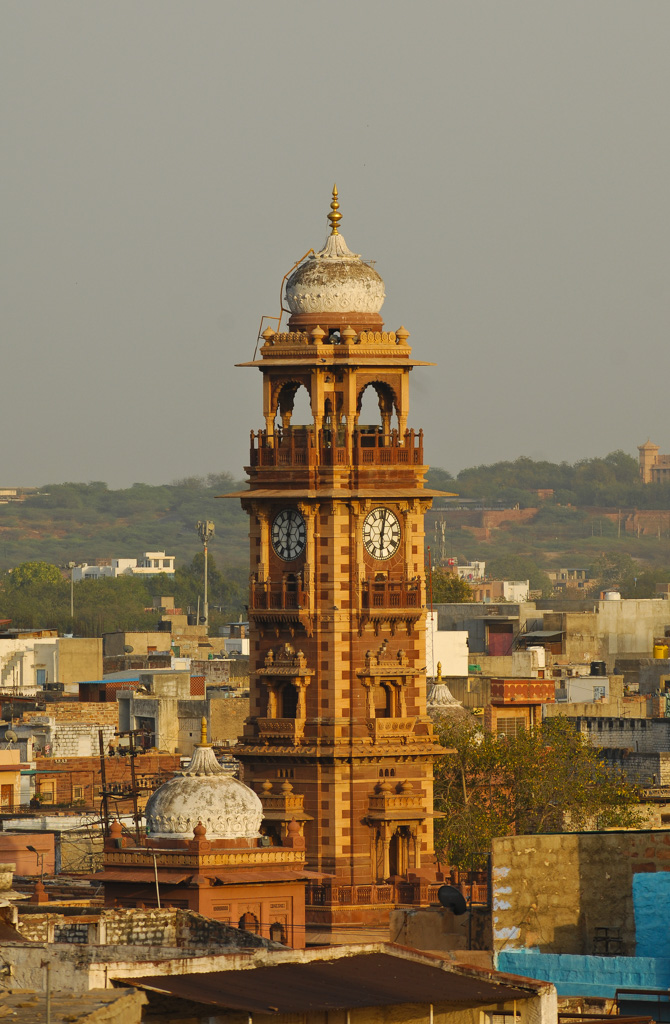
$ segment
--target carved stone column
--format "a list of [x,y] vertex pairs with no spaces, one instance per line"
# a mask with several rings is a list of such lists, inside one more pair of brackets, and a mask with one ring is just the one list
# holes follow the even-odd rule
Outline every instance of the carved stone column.
[[252,502],[251,509],[258,523],[260,534],[260,560],[258,563],[258,580],[264,582],[267,578],[269,574],[269,516],[266,509],[257,502]]

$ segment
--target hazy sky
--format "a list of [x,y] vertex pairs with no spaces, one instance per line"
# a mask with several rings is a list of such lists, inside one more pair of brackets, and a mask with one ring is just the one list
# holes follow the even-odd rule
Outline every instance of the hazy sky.
[[388,329],[407,326],[416,357],[439,365],[413,373],[412,425],[426,429],[429,462],[450,469],[524,455],[569,461],[654,440],[670,452],[669,416],[670,2],[605,0],[380,2],[368,0],[253,2],[199,0],[4,0],[0,8],[3,173],[3,292],[0,485],[97,479],[119,486],[226,469],[241,477],[251,428],[262,427],[260,373],[232,366],[252,357],[261,314],[277,314],[281,277],[309,247],[323,245],[332,183],[339,186],[343,234],[351,249],[375,260],[388,290],[383,313]]

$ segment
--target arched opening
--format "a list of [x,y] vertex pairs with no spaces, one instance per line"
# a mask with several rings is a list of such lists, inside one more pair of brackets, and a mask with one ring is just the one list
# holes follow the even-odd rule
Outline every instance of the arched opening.
[[239,919],[238,926],[239,930],[245,931],[254,934],[259,934],[260,928],[258,918],[253,913],[247,912]]
[[284,684],[281,693],[281,700],[282,718],[296,718],[298,702],[298,694],[295,687],[292,683],[288,682]]
[[269,934],[270,940],[279,943],[285,944],[284,928],[282,924],[278,922],[275,922],[270,925]]
[[399,428],[399,414],[394,393],[391,387],[384,382],[374,381],[365,386],[358,396],[357,403],[357,427],[360,433],[362,446],[372,446],[379,443],[388,444],[390,440],[393,413],[395,411]]
[[287,381],[282,386],[277,396],[275,412],[275,434],[287,434],[289,430],[305,432],[310,429],[313,423],[310,396],[306,387],[298,381]]

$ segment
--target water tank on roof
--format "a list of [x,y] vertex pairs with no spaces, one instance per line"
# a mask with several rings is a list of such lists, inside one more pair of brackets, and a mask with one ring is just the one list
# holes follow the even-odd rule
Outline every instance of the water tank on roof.
[[603,599],[607,601],[621,601],[621,594],[617,591],[611,590],[609,591],[605,591]]
[[595,676],[602,677],[606,675],[606,663],[603,661],[592,661],[590,664],[590,675]]

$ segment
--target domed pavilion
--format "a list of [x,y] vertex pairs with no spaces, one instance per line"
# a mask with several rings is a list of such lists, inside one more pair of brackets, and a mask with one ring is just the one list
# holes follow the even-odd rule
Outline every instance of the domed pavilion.
[[[140,844],[115,820],[104,845],[103,870],[92,877],[104,885],[105,906],[170,906],[183,908],[298,948],[305,945],[305,883],[315,875],[305,870],[305,842],[301,830],[305,817],[301,799],[290,791],[273,794],[269,781],[262,788],[263,800],[219,764],[206,737],[206,722],[203,718],[201,742],[195,749],[188,767],[154,791],[146,806],[146,835]],[[273,819],[274,828],[259,831],[264,817]]]

